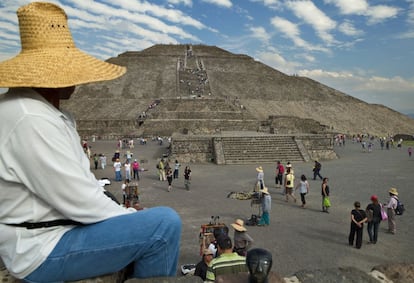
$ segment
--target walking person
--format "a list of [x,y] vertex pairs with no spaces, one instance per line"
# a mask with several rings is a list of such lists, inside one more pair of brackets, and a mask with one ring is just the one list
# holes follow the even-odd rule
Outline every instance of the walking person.
[[190,191],[191,178],[191,174],[192,172],[189,166],[186,166],[184,172],[184,183],[186,190]]
[[93,156],[94,164],[94,169],[96,170],[98,169],[99,159],[99,157],[98,156],[95,152]]
[[115,173],[115,181],[122,181],[122,175],[121,171],[122,165],[120,161],[120,159],[116,159],[113,165]]
[[100,159],[101,168],[104,170],[106,166],[107,162],[107,158],[105,154],[101,154],[99,159]]
[[314,163],[313,173],[314,177],[313,175],[313,180],[316,180],[316,177],[319,177],[322,181],[323,177],[320,175],[321,167],[322,167],[321,163],[317,160],[315,160]]
[[376,195],[372,195],[370,199],[371,199],[371,203],[367,206],[366,210],[367,218],[368,218],[367,223],[367,230],[369,237],[369,243],[376,244],[378,239],[378,233],[380,224],[382,220],[381,211],[381,205],[378,200],[378,198]]
[[139,175],[140,165],[136,158],[132,164],[133,175],[134,181],[135,179],[139,181],[140,179]]
[[330,212],[328,210],[330,206],[331,206],[329,197],[330,193],[330,189],[328,183],[329,179],[326,177],[324,177],[322,183],[321,187],[322,203],[322,211],[328,213]]
[[388,233],[395,234],[396,232],[395,210],[397,206],[398,202],[398,192],[396,188],[391,188],[389,191],[389,195],[390,197],[388,203],[384,206],[387,208],[388,224]]
[[173,177],[174,179],[178,179],[179,177],[179,169],[181,165],[178,161],[179,160],[175,160],[174,168]]
[[363,227],[363,223],[367,221],[367,217],[365,211],[361,209],[360,208],[360,202],[356,201],[354,204],[354,208],[351,212],[351,222],[349,238],[349,245],[353,247],[355,236],[356,234],[355,248],[360,249],[362,245]]
[[305,175],[302,174],[301,176],[301,180],[300,181],[297,185],[295,189],[295,190],[299,189],[299,191],[301,198],[302,205],[300,206],[303,208],[305,208],[306,202],[305,195],[309,193],[309,184]]
[[266,226],[270,225],[270,221],[271,203],[271,197],[268,191],[268,189],[267,187],[263,187],[265,188],[259,192],[262,194],[261,196],[262,215],[259,222],[257,225],[260,226]]
[[256,180],[257,182],[257,186],[259,190],[263,190],[264,186],[264,172],[262,166],[260,166],[256,168],[257,176]]
[[171,168],[168,168],[166,173],[166,177],[168,184],[168,192],[170,192],[172,188],[173,174],[173,172]]
[[289,198],[289,195],[292,199],[293,197],[294,202],[297,202],[297,200],[295,196],[294,195],[293,189],[294,187],[294,181],[295,177],[290,167],[289,166],[286,170],[285,183],[285,191],[286,197],[285,201],[288,202]]
[[276,172],[275,182],[276,184],[276,188],[280,188],[283,184],[283,176],[285,172],[285,169],[283,165],[280,161],[277,161]]
[[124,165],[125,174],[125,178],[129,180],[131,180],[131,165],[128,159],[127,159]]

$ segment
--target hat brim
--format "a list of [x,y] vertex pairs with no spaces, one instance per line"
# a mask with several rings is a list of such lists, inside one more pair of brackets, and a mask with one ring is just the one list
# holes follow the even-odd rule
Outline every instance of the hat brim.
[[102,61],[87,54],[74,47],[64,48],[63,47],[38,50],[27,50],[10,59],[0,63],[0,87],[8,88],[19,87],[58,88],[73,86],[87,83],[111,80],[119,77],[126,72],[127,68]]
[[248,230],[244,227],[239,225],[238,225],[234,223],[232,223],[231,226],[236,230],[241,232],[246,231]]

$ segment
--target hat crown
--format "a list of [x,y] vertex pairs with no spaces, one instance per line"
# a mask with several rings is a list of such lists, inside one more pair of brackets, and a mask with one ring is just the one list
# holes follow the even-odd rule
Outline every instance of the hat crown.
[[17,9],[17,15],[19,20],[20,36],[21,38],[22,52],[36,49],[59,48],[71,48],[75,47],[67,22],[67,16],[62,8],[50,3],[34,2]]

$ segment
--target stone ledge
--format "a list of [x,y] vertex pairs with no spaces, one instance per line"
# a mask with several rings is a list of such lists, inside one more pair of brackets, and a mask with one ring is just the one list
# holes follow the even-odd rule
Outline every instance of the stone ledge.
[[[371,272],[367,273],[354,267],[346,267],[311,270],[304,270],[296,272],[292,277],[285,277],[284,280],[287,283],[326,283],[330,282],[351,283],[355,282],[374,283],[407,283],[414,282],[414,264],[408,263],[395,263],[397,264],[379,265],[372,268]],[[204,282],[198,277],[189,276],[173,277],[161,277],[142,279],[130,279],[122,282],[122,273],[116,273],[114,274],[77,281],[72,281],[72,283],[153,283],[191,283]],[[0,271],[0,282],[5,283],[21,283],[22,281],[12,277],[4,267]]]

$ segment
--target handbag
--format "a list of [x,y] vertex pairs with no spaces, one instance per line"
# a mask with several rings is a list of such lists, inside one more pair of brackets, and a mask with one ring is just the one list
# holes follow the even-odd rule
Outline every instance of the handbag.
[[328,196],[325,196],[323,200],[323,206],[326,207],[330,207],[331,205],[331,204],[330,200]]
[[384,221],[388,219],[387,211],[385,210],[382,204],[381,205],[381,219]]

